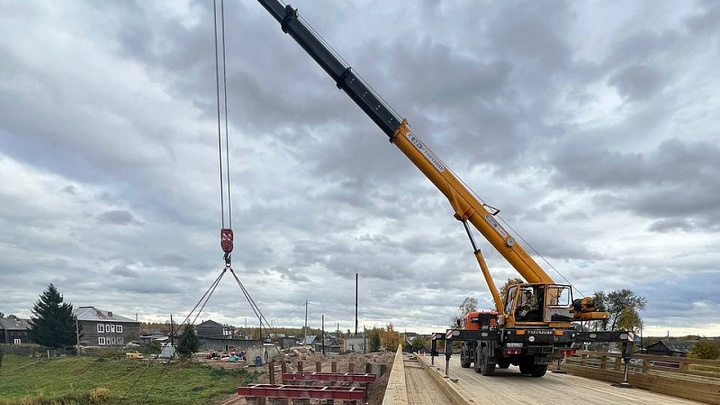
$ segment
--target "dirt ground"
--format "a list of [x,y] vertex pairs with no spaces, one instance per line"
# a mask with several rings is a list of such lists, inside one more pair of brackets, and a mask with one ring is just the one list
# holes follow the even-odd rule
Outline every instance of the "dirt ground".
[[[370,354],[354,353],[326,356],[315,352],[310,348],[299,347],[284,350],[274,359],[276,378],[275,384],[281,384],[281,362],[285,362],[287,372],[298,372],[298,363],[302,363],[304,372],[316,372],[316,363],[320,362],[322,372],[332,372],[332,363],[336,364],[336,372],[343,373],[349,372],[349,365],[354,363],[354,373],[365,373],[367,363],[374,365],[374,370],[378,370],[380,365],[384,365],[385,373],[377,380],[367,385],[368,395],[367,405],[381,405],[395,353],[390,352],[368,353]],[[258,367],[249,367],[244,363],[232,363],[214,360],[207,360],[207,362],[215,367],[233,368],[238,367],[246,367],[250,370],[260,371],[264,374],[257,383],[262,384],[269,384],[268,364]],[[217,405],[246,405],[245,399],[235,394]],[[312,402],[319,404],[325,401],[319,402]],[[317,385],[322,386],[318,381]]]

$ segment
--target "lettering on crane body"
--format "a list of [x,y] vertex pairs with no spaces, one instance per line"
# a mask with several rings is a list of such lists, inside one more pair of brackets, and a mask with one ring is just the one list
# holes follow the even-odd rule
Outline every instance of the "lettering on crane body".
[[411,143],[422,153],[439,172],[443,172],[445,170],[444,166],[437,157],[436,158],[429,149],[411,132],[407,132],[406,136]]
[[489,213],[485,215],[485,217],[486,221],[495,229],[498,234],[504,238],[506,238],[507,234],[502,228],[494,219]]

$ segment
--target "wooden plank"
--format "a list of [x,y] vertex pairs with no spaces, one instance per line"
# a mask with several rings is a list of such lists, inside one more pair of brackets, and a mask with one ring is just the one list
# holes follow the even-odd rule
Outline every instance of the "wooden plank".
[[[635,387],[658,393],[689,399],[700,401],[715,405],[720,405],[720,384],[716,381],[702,382],[685,380],[656,375],[636,374],[630,374],[628,377],[629,383]],[[600,380],[615,383],[622,381],[623,375],[621,372],[588,368],[584,368],[571,364],[565,364],[562,369],[571,374]]]

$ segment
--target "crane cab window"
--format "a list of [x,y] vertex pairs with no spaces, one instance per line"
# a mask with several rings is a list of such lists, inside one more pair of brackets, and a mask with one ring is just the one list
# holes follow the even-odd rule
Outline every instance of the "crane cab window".
[[516,320],[523,322],[538,322],[543,320],[543,310],[545,299],[544,289],[543,286],[521,286],[522,290],[519,297],[515,312]]
[[572,291],[570,286],[566,285],[547,285],[547,307],[545,313],[545,321],[554,321],[558,322],[563,321],[571,321],[573,316],[572,309]]
[[508,290],[505,302],[506,302],[505,309],[505,313],[508,314],[512,314],[514,309],[515,303],[515,299],[517,288],[517,286],[511,286]]
[[569,286],[553,285],[548,286],[548,306],[552,306],[567,307],[571,305],[572,300],[572,296],[571,291]]

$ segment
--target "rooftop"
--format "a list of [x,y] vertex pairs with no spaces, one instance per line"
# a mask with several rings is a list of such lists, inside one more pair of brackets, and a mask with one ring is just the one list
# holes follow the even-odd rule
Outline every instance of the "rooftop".
[[99,309],[92,306],[87,306],[83,307],[79,307],[73,311],[78,320],[83,321],[109,321],[123,323],[139,323],[139,321],[119,315],[110,311]]
[[17,318],[16,316],[12,315],[4,318],[0,318],[0,329],[9,330],[26,330],[30,328],[29,320]]

